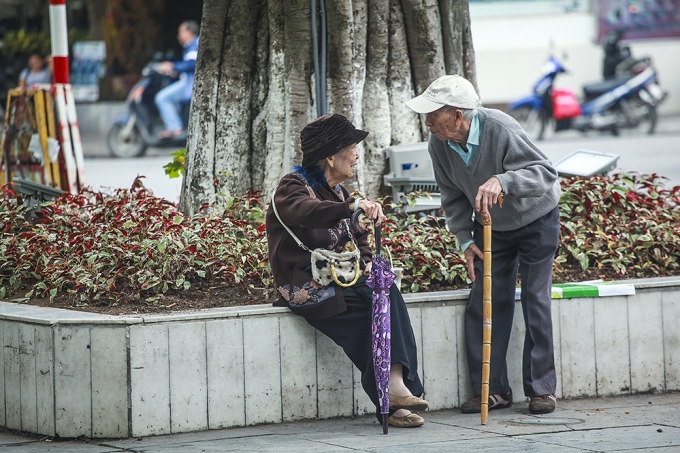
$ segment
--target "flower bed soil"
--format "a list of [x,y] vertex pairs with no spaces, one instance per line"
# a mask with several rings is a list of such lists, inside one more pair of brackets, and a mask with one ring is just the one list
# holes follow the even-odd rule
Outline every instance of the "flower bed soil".
[[[155,314],[206,309],[212,308],[264,304],[272,304],[276,298],[273,289],[255,289],[242,286],[233,286],[223,285],[202,287],[197,284],[186,290],[179,292],[169,292],[154,302],[148,302],[143,299],[128,298],[117,302],[105,301],[96,301],[89,303],[81,303],[77,298],[65,296],[58,296],[52,301],[47,297],[32,298],[24,303],[36,306],[67,309],[111,315]],[[17,293],[15,297],[20,297],[23,293]],[[5,299],[10,300],[14,297],[10,296]]]

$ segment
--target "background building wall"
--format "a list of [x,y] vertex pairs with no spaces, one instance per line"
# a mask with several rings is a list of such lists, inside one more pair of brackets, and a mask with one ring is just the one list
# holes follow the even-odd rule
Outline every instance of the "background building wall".
[[[543,14],[535,14],[525,10],[499,15],[490,15],[488,11],[475,6],[490,6],[471,3],[472,32],[476,58],[478,83],[482,100],[486,104],[502,104],[529,93],[534,83],[540,76],[542,66],[551,54],[560,60],[570,72],[557,77],[555,86],[573,89],[580,95],[582,85],[602,81],[604,50],[596,41],[597,31],[595,14],[591,11],[571,12],[547,12]],[[670,94],[659,110],[659,114],[680,114],[680,39],[629,40],[629,46],[634,57],[650,56],[658,72],[661,85]]]

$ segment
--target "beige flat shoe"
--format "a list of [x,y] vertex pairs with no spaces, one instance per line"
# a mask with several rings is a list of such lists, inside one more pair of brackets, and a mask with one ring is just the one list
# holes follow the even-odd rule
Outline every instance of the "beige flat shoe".
[[390,409],[405,409],[416,412],[426,410],[428,407],[428,402],[420,398],[411,395],[407,396],[397,396],[390,394],[389,397],[389,405]]
[[425,422],[423,418],[416,414],[413,413],[408,415],[401,417],[392,416],[388,417],[388,421],[389,425],[399,428],[413,428],[422,426]]
[[164,130],[158,133],[158,138],[161,139],[166,139],[176,137],[183,134],[184,130],[182,129],[176,129],[172,130]]

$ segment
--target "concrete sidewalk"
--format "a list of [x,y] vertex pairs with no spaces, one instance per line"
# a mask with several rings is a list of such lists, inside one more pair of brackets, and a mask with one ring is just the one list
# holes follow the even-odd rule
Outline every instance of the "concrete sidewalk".
[[61,441],[25,436],[0,429],[0,449],[9,453],[30,452],[98,453],[119,452],[304,452],[324,453],[329,452],[486,452],[646,452],[663,453],[680,452],[680,394],[638,395],[622,397],[558,401],[558,409],[552,414],[541,416],[529,415],[526,402],[517,403],[510,409],[491,411],[488,424],[482,427],[478,415],[464,415],[457,411],[425,412],[426,426],[415,429],[391,429],[387,436],[381,435],[381,428],[373,415],[354,419],[340,419],[259,426],[123,440]]

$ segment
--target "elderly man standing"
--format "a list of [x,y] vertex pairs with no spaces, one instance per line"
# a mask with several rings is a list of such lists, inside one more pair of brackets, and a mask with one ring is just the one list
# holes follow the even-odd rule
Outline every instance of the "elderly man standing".
[[[521,301],[526,328],[523,357],[523,391],[530,398],[529,411],[538,415],[554,411],[556,382],[551,315],[551,292],[553,259],[558,246],[560,229],[558,203],[561,194],[555,168],[516,121],[501,111],[478,107],[479,99],[471,83],[458,75],[447,75],[436,80],[419,96],[406,103],[416,113],[426,114],[426,124],[430,131],[429,148],[449,231],[456,235],[473,283],[465,311],[465,332],[468,363],[475,397],[461,405],[462,413],[478,413],[481,409],[483,266],[483,235],[482,214],[489,213],[493,219],[492,250],[493,339],[491,353],[489,410],[510,407],[513,399],[507,375],[506,355],[513,319],[518,269],[521,276]],[[496,205],[501,193],[504,200],[502,209]]]

